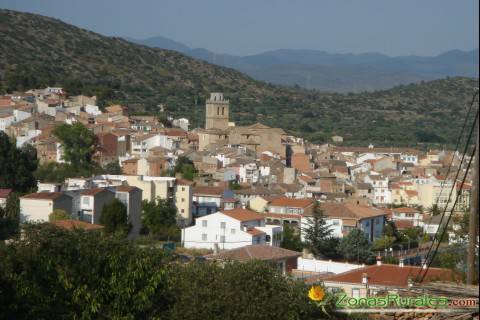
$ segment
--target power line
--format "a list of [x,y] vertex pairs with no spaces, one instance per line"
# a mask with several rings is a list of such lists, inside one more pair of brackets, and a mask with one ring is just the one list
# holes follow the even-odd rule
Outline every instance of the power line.
[[[457,194],[449,216],[448,216],[446,225],[444,229],[440,238],[437,237],[441,228],[442,223],[444,218],[447,211],[448,205],[450,202],[451,197],[453,193],[453,187],[452,187],[439,223],[439,228],[438,228],[433,241],[426,256],[426,261],[428,264],[427,271],[433,260],[439,247],[441,241],[443,237],[456,205],[459,197],[459,192],[463,189],[463,185],[467,176],[473,157],[476,147],[475,145],[473,154],[470,159],[467,168],[467,170],[463,178],[460,188],[457,192]],[[455,182],[457,181],[460,171],[461,171],[463,162],[467,153],[471,138],[472,138],[474,129],[475,129],[479,113],[477,110],[474,122],[471,128],[459,166],[454,181]],[[435,243],[438,239],[438,244],[434,252],[432,259],[428,263],[428,259]],[[417,273],[417,280],[421,273],[422,269]],[[425,276],[423,274],[422,281]]]
[[[440,246],[440,240],[444,237],[453,213],[454,208],[457,203],[459,197],[467,176],[476,151],[476,145],[473,150],[472,155],[470,158],[465,174],[463,178],[455,199],[454,204],[448,217],[442,232],[442,234],[434,251],[433,252],[432,259],[428,262],[427,267],[424,274],[422,276],[420,280],[421,283],[424,279],[437,253]],[[421,269],[420,274],[421,272],[423,269]],[[440,225],[439,228],[440,230]]]
[[[478,116],[478,111],[477,111],[468,139],[465,145],[464,151],[453,183],[456,183],[459,174],[462,167],[465,156],[468,150],[469,143],[473,133]],[[441,190],[439,195],[436,200],[436,205],[438,208],[438,204],[441,194],[442,196],[444,185],[448,178],[449,172],[453,163],[454,158],[452,155],[452,159],[447,173],[442,184]],[[453,185],[452,185],[447,202],[445,206],[444,210],[440,219],[439,225],[441,225],[443,221],[449,203],[453,192]],[[466,123],[468,118],[466,117],[460,134],[457,140],[456,150],[458,147],[464,132]],[[433,248],[438,233],[438,229],[431,244],[426,256],[426,260],[427,260]],[[468,116],[471,110],[476,98],[478,94],[478,90],[476,90],[471,102],[467,116]],[[429,224],[432,222],[433,214],[429,220]]]
[[[463,137],[470,114],[474,104],[475,100],[479,93],[478,89],[476,89],[474,94],[472,97],[472,99],[467,112],[465,116],[461,131],[460,132],[457,138],[456,144],[454,150],[455,150],[453,154],[444,179],[443,180],[441,186],[440,195],[442,195],[443,191],[445,185],[451,170],[455,157],[455,153],[458,152],[459,146],[460,148],[460,143]],[[437,197],[434,207],[434,208],[438,208],[438,204],[441,197]],[[429,225],[431,222],[433,217],[433,213],[429,220]]]

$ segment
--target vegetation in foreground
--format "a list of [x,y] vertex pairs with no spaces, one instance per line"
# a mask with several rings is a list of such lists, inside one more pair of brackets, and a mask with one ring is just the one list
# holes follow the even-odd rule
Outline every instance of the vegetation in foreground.
[[228,263],[222,267],[216,264],[195,262],[184,264],[177,262],[174,256],[149,247],[138,247],[135,243],[116,236],[106,236],[98,232],[66,231],[50,225],[25,225],[24,236],[10,244],[0,246],[0,318],[33,319],[196,319],[317,319],[322,317],[320,311],[307,297],[308,288],[302,283],[283,277],[266,264],[259,262],[244,263]]

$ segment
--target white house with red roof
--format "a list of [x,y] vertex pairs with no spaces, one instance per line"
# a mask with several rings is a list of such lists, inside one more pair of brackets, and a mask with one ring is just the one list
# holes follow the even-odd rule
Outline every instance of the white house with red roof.
[[267,244],[279,246],[281,239],[282,227],[278,226],[266,225],[264,216],[249,210],[238,208],[233,210],[221,211],[212,214],[197,218],[194,226],[189,227],[182,229],[182,241],[186,248],[199,248],[221,250],[232,249],[255,244]]
[[0,189],[0,208],[4,208],[6,205],[7,200],[12,191],[12,189]]

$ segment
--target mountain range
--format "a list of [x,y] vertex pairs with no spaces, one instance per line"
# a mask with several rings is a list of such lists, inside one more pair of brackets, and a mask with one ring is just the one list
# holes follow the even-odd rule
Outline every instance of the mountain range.
[[193,49],[182,43],[163,37],[152,37],[142,40],[129,38],[125,38],[135,43],[152,47],[178,51],[194,58],[203,60],[213,64],[229,67],[242,72],[257,80],[264,81],[275,84],[294,86],[298,85],[304,88],[335,92],[351,92],[370,91],[389,88],[399,85],[456,76],[478,77],[479,62],[479,49],[470,51],[452,50],[433,57],[425,57],[412,55],[408,56],[391,57],[378,53],[350,54],[337,54],[316,50],[281,49],[248,56],[239,56],[224,54],[218,54],[202,48]]
[[[478,78],[455,77],[416,84],[402,85],[386,90],[344,94],[271,84],[256,80],[234,69],[212,64],[172,50],[159,49],[133,43],[117,37],[108,37],[45,16],[0,9],[0,93],[50,86],[62,86],[72,95],[78,94],[97,95],[100,107],[115,103],[128,104],[131,114],[154,114],[162,118],[166,116],[187,117],[194,127],[203,127],[204,122],[205,100],[211,92],[221,91],[230,102],[230,119],[240,126],[257,122],[282,128],[288,133],[317,143],[328,142],[333,134],[344,136],[344,145],[410,146],[454,145],[464,119],[466,106],[471,102],[474,87],[478,87]],[[374,58],[368,56],[361,57],[367,61]],[[161,112],[160,103],[165,106],[165,112]]]

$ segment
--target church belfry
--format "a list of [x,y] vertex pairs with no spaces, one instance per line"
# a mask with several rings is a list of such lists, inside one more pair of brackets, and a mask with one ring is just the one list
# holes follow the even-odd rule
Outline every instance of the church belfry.
[[228,128],[229,118],[229,101],[225,100],[222,93],[214,92],[216,93],[211,93],[210,98],[206,102],[206,116],[205,129],[220,129],[224,130]]

